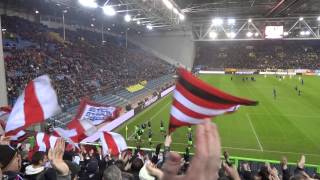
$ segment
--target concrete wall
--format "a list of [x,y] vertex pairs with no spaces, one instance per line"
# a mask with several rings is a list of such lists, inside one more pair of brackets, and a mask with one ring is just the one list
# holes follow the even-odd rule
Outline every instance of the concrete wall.
[[153,32],[147,32],[140,36],[129,36],[128,39],[133,43],[139,46],[143,49],[154,54],[156,56],[169,62],[173,64],[179,64],[191,69],[194,61],[195,55],[195,44],[192,39],[192,33],[189,31],[174,31],[162,32],[160,33],[155,31]]
[[[3,47],[2,43],[1,43],[0,44],[0,107],[8,105],[7,96],[7,90],[5,74],[4,58],[3,55]],[[2,31],[0,31],[0,42],[3,42],[2,41]],[[2,29],[1,22],[1,17],[0,20],[0,30]]]

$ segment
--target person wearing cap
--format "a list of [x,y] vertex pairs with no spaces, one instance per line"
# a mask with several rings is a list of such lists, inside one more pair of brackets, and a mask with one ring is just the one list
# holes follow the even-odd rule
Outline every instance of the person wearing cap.
[[21,166],[21,157],[18,153],[16,149],[15,149],[9,145],[0,145],[0,155],[1,153],[0,160],[0,168],[3,175],[2,176],[7,178],[9,180],[16,180],[23,179],[23,176],[19,173]]

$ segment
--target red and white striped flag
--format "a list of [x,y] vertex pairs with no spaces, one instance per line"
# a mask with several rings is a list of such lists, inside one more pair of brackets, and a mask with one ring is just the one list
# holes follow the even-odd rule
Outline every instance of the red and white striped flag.
[[84,120],[80,120],[74,119],[67,125],[68,129],[56,128],[54,128],[54,134],[57,136],[62,137],[66,139],[71,143],[78,143],[84,139],[90,136],[98,131],[98,130],[91,122],[91,121]]
[[43,75],[39,77],[28,83],[23,93],[18,98],[11,112],[6,125],[5,132],[10,134],[10,131],[17,131],[27,127],[33,124],[42,122],[46,119],[51,117],[57,114],[60,110],[56,93],[51,84],[50,79],[48,75]]
[[42,132],[38,132],[40,133],[37,133],[35,137],[36,141],[35,148],[37,151],[41,151],[45,152],[49,150],[50,148],[54,148],[56,142],[58,138],[58,137],[51,135],[46,134]]
[[100,138],[102,146],[103,154],[105,156],[109,154],[116,156],[120,154],[120,153],[128,148],[124,138],[119,134],[118,133],[110,132],[101,132]]
[[179,77],[176,83],[176,87],[173,94],[173,101],[170,116],[169,132],[173,132],[176,128],[183,126],[188,126],[203,123],[205,118],[211,118],[220,115],[233,112],[238,109],[240,105],[245,105],[249,106],[253,105],[257,105],[258,102],[237,97],[233,96],[222,91],[207,84],[194,76],[188,71],[179,67],[178,72]]

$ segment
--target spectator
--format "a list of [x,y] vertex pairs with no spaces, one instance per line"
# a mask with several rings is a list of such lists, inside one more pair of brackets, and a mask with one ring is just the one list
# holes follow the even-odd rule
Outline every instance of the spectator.
[[20,156],[14,148],[9,145],[0,145],[0,155],[1,153],[0,160],[0,168],[3,175],[3,176],[7,176],[7,179],[10,180],[18,180],[23,179],[23,175],[20,172],[21,162],[21,158]]
[[112,165],[110,166],[104,170],[103,176],[103,180],[122,180],[122,177],[120,169],[116,166],[114,165]]
[[33,154],[31,162],[31,165],[27,166],[25,172],[25,177],[29,180],[36,180],[39,174],[43,172],[45,168],[44,166],[47,160],[44,152],[43,152],[38,151]]

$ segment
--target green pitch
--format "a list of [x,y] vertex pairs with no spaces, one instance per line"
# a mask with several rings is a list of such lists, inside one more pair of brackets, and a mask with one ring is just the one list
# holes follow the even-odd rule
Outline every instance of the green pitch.
[[[259,101],[259,105],[255,107],[246,107],[242,106],[235,114],[220,116],[213,120],[218,126],[220,132],[223,149],[229,151],[230,155],[236,156],[275,160],[279,160],[283,156],[287,156],[290,162],[296,162],[301,154],[305,154],[307,158],[307,163],[319,164],[320,160],[320,77],[303,76],[304,85],[302,85],[298,75],[291,78],[287,76],[282,80],[273,76],[267,76],[259,75],[255,76],[256,82],[250,80],[243,82],[242,76],[232,76],[234,80],[231,80],[231,75],[200,75],[200,78],[220,89],[237,96],[244,97]],[[152,146],[148,145],[147,128],[141,139],[143,140],[142,147],[150,148],[154,148],[156,144],[163,142],[164,138],[160,131],[160,119],[164,120],[165,127],[168,127],[168,123],[170,108],[172,97],[170,95],[151,106],[129,121],[116,130],[126,137],[126,126],[128,127],[127,136],[127,141],[129,145],[133,146],[137,145],[134,139],[134,126],[143,124],[149,120],[152,122],[153,142]],[[187,145],[187,128],[183,127],[175,131],[173,135],[173,140],[172,149],[176,151],[184,152]],[[298,91],[294,90],[296,85],[303,92],[298,97]],[[273,87],[277,92],[276,100],[273,96]]]

